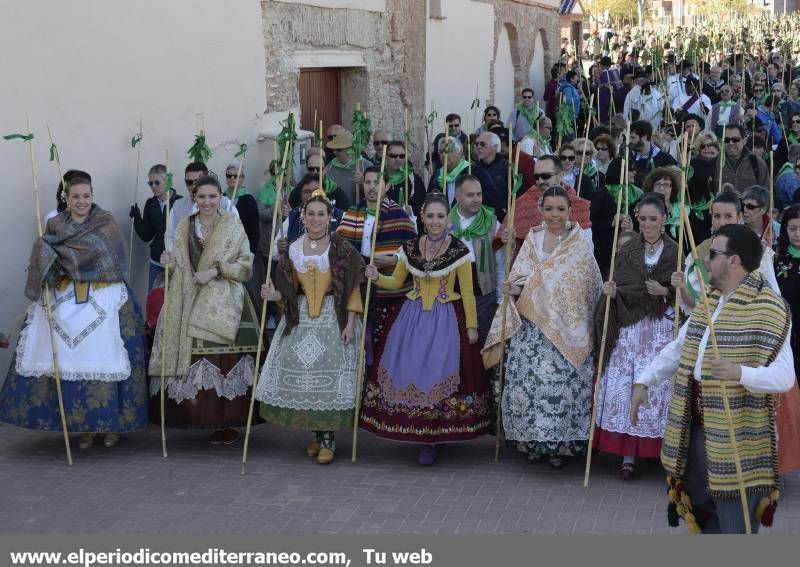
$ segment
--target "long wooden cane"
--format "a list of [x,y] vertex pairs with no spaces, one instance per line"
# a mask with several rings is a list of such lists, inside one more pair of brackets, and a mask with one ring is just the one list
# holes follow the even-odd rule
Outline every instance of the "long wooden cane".
[[[161,327],[160,378],[160,420],[162,451],[162,458],[168,458],[166,439],[165,410],[165,383],[166,361],[166,351],[165,346],[168,320],[169,286],[170,265],[173,259],[170,257],[169,261],[164,267],[164,292],[163,301],[160,318],[164,319],[160,321]],[[170,183],[167,184],[167,194],[165,204],[165,250],[171,255],[171,251],[167,237],[170,233],[170,226],[171,219],[170,214],[171,206]],[[169,153],[168,148],[165,152],[165,162],[167,173],[167,179],[170,180]]]
[[236,175],[234,189],[228,204],[228,211],[231,211],[237,198],[238,191],[240,187],[240,180],[247,151],[247,147],[246,144],[241,144],[239,153],[241,154],[240,161]]
[[768,223],[763,233],[762,238],[766,238],[770,248],[775,239],[773,227],[774,192],[774,151],[770,150],[769,177],[769,207],[767,213],[768,219]]
[[[133,138],[133,142],[137,149],[137,156],[136,173],[134,189],[134,204],[137,204],[141,161],[141,144],[143,137],[142,119],[140,117],[139,124],[139,129],[137,135]],[[133,248],[134,226],[133,220],[131,220],[129,238],[127,275],[129,283],[132,280],[132,266]]]
[[[591,417],[589,428],[589,434],[584,481],[584,488],[588,487],[592,456],[592,451],[597,413],[598,398],[603,379],[604,361],[607,343],[607,338],[611,300],[611,296],[606,295],[601,340],[593,398]],[[620,220],[623,197],[622,193],[618,193],[616,214],[608,281],[613,281],[615,269],[615,264],[620,224]],[[631,122],[628,120],[624,150],[623,165],[624,170],[621,174],[623,182],[620,191],[628,192],[628,165],[629,155],[628,144]]]
[[404,164],[403,168],[404,174],[403,199],[403,206],[407,207],[409,203],[408,186],[408,162],[409,142],[408,109],[404,107],[404,128],[403,132],[404,142]]
[[718,185],[718,194],[722,192],[723,180],[723,170],[725,162],[725,155],[724,134],[724,130],[722,137],[719,141],[720,145],[720,151],[718,159],[719,160]]
[[590,109],[589,120],[588,118],[585,130],[585,135],[583,139],[582,149],[581,156],[581,165],[579,170],[579,174],[578,178],[577,187],[575,188],[577,196],[580,197],[581,191],[582,179],[585,167],[585,163],[586,147],[589,141],[588,138],[589,129],[591,122],[591,112],[593,101],[594,94],[592,92],[592,100],[589,107]]
[[[263,299],[262,304],[259,327],[258,341],[251,394],[243,447],[241,475],[245,475],[248,450],[256,393],[260,372],[261,354],[264,346],[263,339],[267,315],[268,299]],[[265,282],[270,281],[274,252],[276,230],[275,225],[277,221],[285,178],[285,170],[291,144],[286,143],[281,163],[281,171],[276,184],[276,195],[272,218],[272,231],[271,231]]]
[[[359,356],[357,369],[356,394],[354,409],[354,420],[352,442],[352,452],[351,459],[354,463],[357,458],[357,439],[362,398],[362,394],[365,366],[365,346],[368,314],[372,285],[372,280],[367,278],[366,293],[363,309],[361,335],[359,345]],[[374,261],[381,204],[385,189],[384,175],[387,145],[382,145],[382,153],[381,168],[378,186],[378,196],[376,210],[376,217],[372,227],[370,254],[370,265]]]
[[[726,381],[719,381],[722,388],[722,394],[725,412],[728,423],[728,432],[730,437],[735,464],[740,498],[746,531],[747,535],[751,533],[751,523],[746,491],[744,485],[740,454],[733,424],[732,415],[728,398]],[[704,280],[702,276],[698,278],[700,289],[700,295],[708,325],[709,334],[715,359],[720,359],[719,350]],[[685,218],[686,230],[694,259],[698,258],[693,232],[690,225],[687,211],[683,209],[683,214]]]
[[[504,293],[501,305],[501,352],[498,373],[498,393],[496,407],[495,442],[495,449],[494,458],[495,462],[499,461],[500,445],[500,440],[502,429],[502,400],[504,385],[504,371],[506,346],[506,331],[508,300],[508,295]],[[509,236],[505,244],[504,271],[504,281],[507,281],[510,272],[513,247],[515,240],[515,219],[516,197],[513,191],[513,179],[518,167],[521,144],[518,144],[516,150],[515,164],[513,169],[510,161],[509,164],[507,190],[507,217],[509,221],[507,225]]]
[[[681,183],[679,197],[679,209],[680,213],[678,233],[677,269],[681,270],[683,263],[684,216],[682,211],[684,210],[687,184],[687,171],[688,165],[687,161],[688,143],[688,139],[684,135],[682,151],[682,162],[683,166],[681,176]],[[676,294],[674,304],[674,312],[675,316],[673,330],[673,339],[677,339],[681,323],[680,318],[680,290],[676,290]]]
[[[324,180],[324,173],[325,165],[323,156],[325,155],[321,151],[319,158],[320,158],[319,177],[319,188],[325,193]],[[323,120],[320,120],[319,124],[320,138],[323,134]]]
[[[53,322],[52,308],[49,285],[45,280],[44,287],[44,300],[45,314],[47,319],[53,363],[53,375],[58,403],[68,466],[73,464],[70,445],[61,385],[61,376],[58,358]],[[33,145],[33,136],[30,117],[27,117],[27,140],[32,178],[32,186],[34,198],[35,219],[38,237],[42,239],[43,231],[40,208],[40,201]],[[62,191],[65,198],[67,190],[62,177]]]

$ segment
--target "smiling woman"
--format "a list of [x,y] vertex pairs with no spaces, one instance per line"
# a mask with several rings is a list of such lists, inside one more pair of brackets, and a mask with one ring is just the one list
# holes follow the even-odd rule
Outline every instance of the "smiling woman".
[[91,182],[83,177],[73,177],[67,184],[65,194],[67,209],[48,221],[45,235],[34,243],[25,295],[32,301],[0,399],[0,420],[27,428],[61,431],[61,424],[56,393],[49,327],[42,300],[43,288],[47,283],[51,295],[53,336],[55,341],[68,431],[82,432],[78,447],[88,449],[93,443],[95,433],[105,433],[104,443],[107,448],[116,445],[120,433],[142,428],[147,424],[147,406],[143,325],[140,310],[123,278],[125,255],[121,235],[112,215],[94,203]]

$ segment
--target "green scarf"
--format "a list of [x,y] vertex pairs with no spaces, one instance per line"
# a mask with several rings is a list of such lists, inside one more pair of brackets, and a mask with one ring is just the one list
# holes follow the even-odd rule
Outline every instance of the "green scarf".
[[345,163],[340,162],[337,158],[332,159],[330,163],[331,166],[338,169],[352,170],[355,166],[355,160],[352,156],[352,151],[351,153],[351,158]]
[[[629,206],[636,203],[643,194],[643,191],[639,188],[632,184],[628,184],[627,195],[627,202]],[[620,185],[607,185],[607,189],[612,196],[616,203],[621,196],[625,197],[625,194],[622,190],[623,185],[619,184]]]
[[276,199],[276,194],[275,181],[273,177],[270,177],[261,188],[257,197],[258,200],[263,204],[268,207],[274,206]]
[[389,174],[388,179],[390,185],[394,186],[403,185],[405,180],[410,174],[410,168],[401,168],[396,171]]
[[584,167],[583,172],[584,176],[589,177],[593,177],[598,171],[593,162],[590,162]]
[[336,183],[329,177],[325,176],[323,179],[323,187],[326,195],[329,196],[333,194],[337,188]]
[[376,217],[377,209],[378,208],[374,208],[366,207],[366,216],[369,216]]
[[457,238],[470,241],[485,236],[492,227],[494,220],[494,211],[492,208],[482,205],[475,215],[471,224],[466,228],[461,228],[458,203],[451,210],[450,215],[454,236]]
[[[469,167],[469,163],[462,157],[458,164],[450,171],[448,171],[447,178],[446,180],[448,184],[454,182],[456,178],[460,174]],[[444,179],[444,167],[440,168],[440,173],[438,177],[440,188],[443,193],[446,193],[446,187]]]
[[800,139],[796,134],[792,133],[788,133],[787,135],[787,139],[791,145],[792,144],[800,143]]
[[798,248],[791,244],[790,243],[787,249],[787,254],[791,257],[796,259],[800,259],[800,248]]
[[778,173],[776,177],[776,179],[780,177],[782,175],[789,172],[793,172],[794,170],[794,164],[787,162],[782,166]]
[[[246,186],[242,185],[241,184],[236,192],[236,195],[237,199],[242,196],[248,194],[248,190],[247,190]],[[232,199],[233,195],[233,191],[229,189],[226,189],[226,196],[231,199]]]
[[538,103],[535,103],[533,107],[529,109],[525,107],[522,103],[517,105],[516,109],[519,114],[526,118],[530,125],[535,128],[535,125],[538,120],[539,111],[538,107]]

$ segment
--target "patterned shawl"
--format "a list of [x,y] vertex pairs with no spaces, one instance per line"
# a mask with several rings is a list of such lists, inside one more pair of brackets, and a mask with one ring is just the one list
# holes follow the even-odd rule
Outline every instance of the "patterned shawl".
[[93,203],[86,221],[74,224],[71,213],[67,210],[48,221],[45,234],[35,242],[30,257],[25,294],[32,302],[37,300],[45,283],[53,285],[66,276],[73,281],[94,282],[120,282],[124,280],[123,266],[126,258],[122,236],[112,214]]
[[[524,286],[516,304],[509,301],[505,336],[507,340],[514,336],[521,326],[521,316],[533,322],[575,368],[579,368],[590,355],[593,348],[593,312],[601,291],[602,279],[591,248],[577,225],[547,259],[540,258],[535,241],[535,231],[530,231],[523,244],[509,275],[509,282]],[[501,335],[502,310],[497,310],[483,351],[484,367],[489,368],[500,362],[502,351]]]

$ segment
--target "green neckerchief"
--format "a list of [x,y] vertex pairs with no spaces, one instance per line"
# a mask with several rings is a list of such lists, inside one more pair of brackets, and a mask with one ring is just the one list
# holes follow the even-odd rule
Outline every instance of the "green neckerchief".
[[800,259],[800,248],[798,248],[791,244],[790,243],[787,249],[787,254],[791,257],[796,259]]
[[[237,199],[242,196],[248,194],[248,190],[247,190],[246,186],[242,185],[241,184],[236,192],[236,195]],[[230,199],[234,198],[233,197],[233,192],[230,188],[226,190],[226,196]]]
[[531,127],[535,127],[535,123],[537,122],[538,118],[538,103],[535,103],[533,107],[529,109],[525,107],[521,102],[516,108],[517,112],[523,116],[529,123]]
[[[469,167],[469,163],[462,157],[458,164],[450,171],[448,171],[447,176],[447,183],[453,182],[459,174]],[[440,188],[444,194],[446,192],[446,186],[444,180],[444,167],[440,168],[440,173],[438,177]]]
[[768,97],[767,93],[761,97],[757,99],[754,97],[750,99],[750,102],[755,103],[753,104],[757,107],[762,106],[766,101]]
[[268,207],[274,206],[276,199],[276,190],[274,177],[270,177],[261,188],[257,197],[259,201]]
[[334,193],[337,188],[337,185],[330,177],[326,176],[323,178],[323,182],[325,194],[329,196]]
[[[679,202],[672,202],[670,208],[670,213],[665,222],[673,239],[677,239],[677,235],[680,224],[680,206]],[[704,218],[704,213],[710,206],[711,200],[706,200],[698,203],[685,203],[684,205],[690,216],[692,215],[701,220]]]
[[[628,184],[627,195],[627,202],[629,206],[637,202],[644,192],[639,188],[632,184]],[[620,184],[616,185],[607,185],[607,189],[616,203],[620,197],[625,195],[622,190],[623,185]]]
[[352,170],[355,166],[355,158],[352,157],[352,151],[351,153],[351,158],[345,163],[340,162],[337,157],[331,160],[330,165],[335,168],[339,169]]
[[598,171],[596,167],[593,162],[590,161],[584,168],[583,171],[584,176],[589,177],[593,177]]
[[[794,164],[787,162],[781,167],[776,177],[776,179],[780,177],[782,175],[788,172],[793,172],[794,170]],[[796,142],[791,142],[794,143]]]
[[458,203],[451,210],[450,217],[455,237],[461,239],[472,241],[473,239],[485,236],[492,227],[494,219],[494,211],[492,208],[482,205],[476,214],[475,214],[471,223],[467,228],[462,228],[460,219]]
[[366,216],[370,216],[375,217],[377,216],[377,207],[375,208],[371,208],[367,206],[365,209],[366,212]]
[[737,102],[732,100],[733,101],[724,102],[726,101],[720,101],[718,105],[722,108],[733,107],[737,105],[738,104]]
[[787,134],[787,140],[792,144],[800,143],[800,137],[799,137],[795,134],[791,132]]
[[395,186],[404,184],[404,180],[410,173],[410,168],[401,168],[396,171],[389,174],[388,179],[390,185]]
[[[698,278],[702,278],[706,287],[708,287],[710,280],[710,276],[703,260],[701,259],[695,259],[689,269],[689,275],[693,271],[698,272]],[[694,288],[688,280],[687,277],[687,287],[690,293],[696,301],[699,299],[699,291]]]

